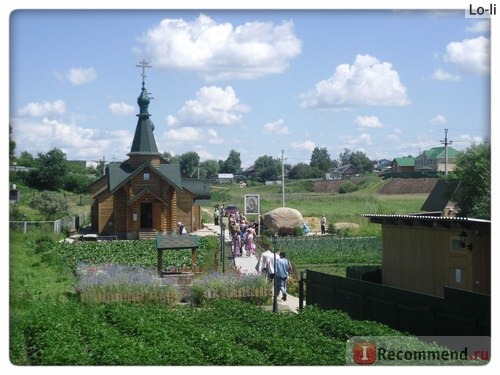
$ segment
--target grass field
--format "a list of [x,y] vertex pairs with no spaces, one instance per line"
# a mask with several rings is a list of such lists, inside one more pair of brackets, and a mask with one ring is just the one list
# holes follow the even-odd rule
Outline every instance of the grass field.
[[[429,194],[402,194],[386,195],[377,193],[385,182],[377,177],[368,177],[359,191],[345,194],[333,193],[317,193],[313,191],[312,181],[287,181],[285,187],[285,206],[299,210],[303,217],[319,217],[325,213],[329,223],[348,222],[360,225],[360,229],[352,231],[351,235],[380,235],[380,225],[369,223],[368,219],[360,216],[364,214],[406,214],[414,212],[419,212],[421,207],[427,198]],[[261,215],[282,206],[282,195],[281,186],[277,185],[268,186],[260,185],[250,185],[246,188],[241,188],[236,184],[214,184],[212,188],[212,204],[235,204],[243,211],[244,198],[245,194],[260,194]],[[207,215],[204,220],[212,221],[211,216]],[[212,207],[206,207],[206,212],[211,212]]]

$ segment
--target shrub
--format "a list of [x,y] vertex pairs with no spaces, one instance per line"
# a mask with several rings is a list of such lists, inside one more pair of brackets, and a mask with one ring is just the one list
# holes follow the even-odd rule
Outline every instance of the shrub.
[[304,231],[303,227],[299,226],[295,226],[293,229],[293,236],[298,237],[304,236]]
[[63,194],[55,192],[47,191],[43,191],[43,192],[34,196],[32,200],[31,205],[36,209],[43,215],[45,216],[46,220],[52,220],[61,218],[69,215],[69,206],[67,201]]
[[360,189],[359,188],[357,185],[350,181],[347,181],[341,185],[339,189],[339,193],[341,194],[354,192]]

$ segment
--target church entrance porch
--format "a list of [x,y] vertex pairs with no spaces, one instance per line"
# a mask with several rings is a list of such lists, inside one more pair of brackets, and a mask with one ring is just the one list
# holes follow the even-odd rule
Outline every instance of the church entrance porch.
[[141,229],[152,229],[153,227],[153,204],[151,203],[141,203],[140,208],[140,225]]

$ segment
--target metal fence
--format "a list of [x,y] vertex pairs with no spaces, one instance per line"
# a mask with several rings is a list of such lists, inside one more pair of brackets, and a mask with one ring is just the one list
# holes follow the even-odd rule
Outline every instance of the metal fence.
[[58,234],[65,230],[69,232],[74,231],[79,229],[90,221],[90,212],[85,212],[78,215],[52,221],[9,221],[11,231],[12,230],[17,230],[22,231],[26,234],[28,231],[33,230],[52,231],[54,234]]

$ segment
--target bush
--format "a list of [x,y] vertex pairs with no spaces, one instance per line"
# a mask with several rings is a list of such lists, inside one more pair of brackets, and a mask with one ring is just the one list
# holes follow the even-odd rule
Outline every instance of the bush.
[[293,234],[295,237],[299,237],[304,236],[304,231],[303,227],[299,226],[295,226],[293,229]]
[[36,209],[43,215],[44,215],[46,220],[53,220],[68,216],[70,215],[69,207],[68,203],[64,195],[56,192],[48,191],[43,191],[43,192],[34,196],[31,202],[32,207]]
[[339,191],[340,194],[355,192],[355,191],[359,190],[359,187],[357,185],[350,181],[347,181],[340,186]]

